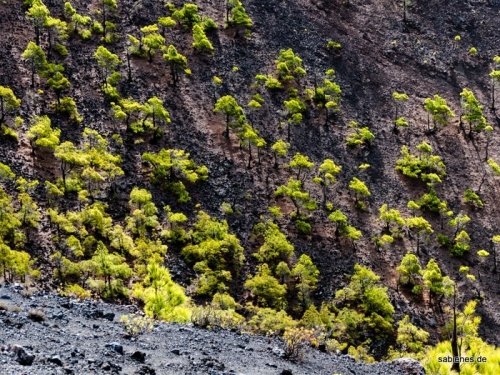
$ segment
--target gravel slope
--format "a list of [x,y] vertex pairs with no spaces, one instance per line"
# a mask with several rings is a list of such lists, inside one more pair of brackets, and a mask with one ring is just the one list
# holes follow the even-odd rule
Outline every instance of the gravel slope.
[[[135,311],[135,306],[120,306],[88,301],[81,303],[50,294],[36,293],[29,297],[24,296],[20,285],[0,286],[0,373],[4,375],[33,374],[173,374],[209,374],[216,375],[229,374],[266,375],[291,374],[296,375],[369,374],[374,375],[425,374],[419,364],[410,360],[370,365],[355,361],[349,356],[334,356],[311,349],[305,355],[303,361],[299,363],[288,361],[281,357],[280,341],[267,338],[225,331],[209,331],[190,326],[160,323],[156,324],[152,332],[143,335],[137,340],[126,338],[124,330],[119,321],[121,315]],[[46,319],[39,322],[34,321],[28,317],[28,312],[33,309],[44,312]]]

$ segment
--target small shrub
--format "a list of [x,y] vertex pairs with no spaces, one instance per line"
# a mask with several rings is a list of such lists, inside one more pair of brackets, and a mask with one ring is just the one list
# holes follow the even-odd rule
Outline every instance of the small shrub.
[[314,329],[306,329],[302,327],[300,328],[291,328],[286,330],[283,336],[284,344],[284,353],[286,358],[290,359],[301,360],[305,351],[308,346],[317,346],[318,344],[315,333]]
[[310,233],[312,229],[311,225],[307,222],[302,220],[296,220],[295,223],[296,228],[298,229],[299,233],[305,234],[309,234]]
[[465,190],[463,198],[463,201],[479,208],[485,207],[484,206],[484,205],[477,193],[476,193],[471,189],[469,188]]
[[330,39],[327,43],[327,46],[326,46],[328,50],[335,50],[333,51],[340,50],[342,48],[341,43],[331,40]]
[[6,302],[7,301],[0,300],[0,311],[10,311],[11,307],[10,303]]
[[438,234],[437,236],[437,240],[440,245],[440,246],[444,247],[448,247],[450,244],[450,240],[448,236],[443,234]]
[[153,328],[153,320],[147,316],[145,316],[134,314],[127,315],[123,315],[120,319],[121,324],[122,323],[127,334],[131,336],[136,338],[140,336],[145,333],[150,332]]
[[28,318],[33,321],[37,322],[41,322],[46,320],[47,318],[45,314],[42,310],[36,309],[30,309],[28,312]]
[[223,213],[227,215],[233,214],[234,212],[234,211],[230,203],[226,202],[223,202],[220,208]]
[[80,300],[88,299],[91,298],[91,292],[81,287],[80,285],[76,284],[66,286],[63,290],[59,291],[61,295],[69,297],[76,298]]

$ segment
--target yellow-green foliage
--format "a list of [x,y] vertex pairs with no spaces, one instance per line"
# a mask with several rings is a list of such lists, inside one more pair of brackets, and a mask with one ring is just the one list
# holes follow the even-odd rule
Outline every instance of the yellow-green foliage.
[[197,281],[197,292],[201,294],[207,294],[212,295],[220,289],[225,289],[225,283],[232,278],[231,273],[236,274],[244,261],[243,249],[235,235],[228,233],[229,228],[226,221],[221,221],[214,219],[204,212],[200,211],[197,216],[197,221],[194,226],[193,230],[189,233],[191,244],[183,248],[181,253],[200,275]]
[[432,147],[424,141],[416,147],[421,152],[418,156],[411,154],[406,146],[402,146],[401,150],[402,158],[397,160],[397,163],[395,169],[402,172],[405,175],[412,178],[420,178],[424,181],[433,184],[437,182],[441,182],[441,180],[445,175],[446,166],[442,161],[441,157],[432,154]]
[[169,188],[173,193],[177,195],[180,203],[185,203],[191,199],[183,182],[192,183],[208,179],[208,169],[204,166],[198,166],[190,157],[190,155],[183,150],[173,149],[163,149],[157,153],[144,153],[141,158],[149,163],[152,167],[152,171],[151,175],[152,181],[161,185]]
[[230,295],[226,293],[216,293],[213,297],[212,301],[210,305],[202,306],[196,306],[192,308],[191,320],[194,325],[210,328],[237,329],[241,329],[246,319],[235,311],[235,309],[240,307]]
[[130,314],[128,315],[121,315],[120,321],[123,325],[126,332],[130,335],[136,338],[145,333],[150,332],[153,328],[153,320],[149,317],[136,314]]
[[[473,358],[473,362],[463,363],[460,364],[460,374],[470,374],[491,375],[500,373],[500,349],[486,343],[477,334],[480,318],[475,315],[476,301],[471,301],[465,306],[463,311],[457,314],[457,336],[459,348],[459,356]],[[453,356],[451,342],[447,340],[439,343],[434,347],[428,347],[421,359],[426,371],[430,375],[438,375],[455,374],[451,370]],[[451,332],[452,326],[452,319],[447,326],[448,332]],[[479,356],[487,358],[484,362],[477,361]]]
[[270,265],[275,266],[279,261],[283,260],[287,261],[294,251],[294,246],[288,241],[286,236],[280,230],[277,224],[271,221],[265,221],[267,222],[257,224],[254,228],[254,233],[263,236],[264,242],[257,252],[253,254],[260,263],[267,263]]
[[256,334],[263,334],[268,335],[283,334],[285,330],[296,326],[297,322],[292,318],[283,310],[277,311],[271,308],[259,308],[251,305],[247,305],[247,309],[252,315],[247,322],[247,326],[250,331]]
[[257,272],[254,277],[249,277],[245,283],[245,288],[249,290],[257,299],[259,303],[265,307],[270,307],[278,309],[285,308],[286,306],[286,300],[285,298],[287,290],[286,285],[280,284],[278,280],[272,276],[271,271],[266,263],[260,265]]
[[353,147],[360,146],[365,146],[369,145],[375,138],[375,137],[368,127],[359,128],[357,124],[353,121],[350,125],[351,128],[354,128],[354,131],[347,136],[346,142],[347,146]]
[[188,300],[182,287],[172,281],[169,270],[155,262],[147,264],[147,273],[143,281],[133,285],[133,295],[143,301],[145,312],[155,319],[160,319],[172,322],[188,322],[190,319],[190,311],[188,307]]
[[314,329],[306,329],[303,327],[298,328],[290,328],[286,330],[283,336],[284,344],[284,353],[286,358],[291,359],[301,359],[307,347],[312,346],[317,346],[318,344],[315,334]]
[[367,268],[356,264],[354,268],[354,273],[351,277],[349,285],[337,292],[335,298],[340,301],[355,303],[365,314],[370,314],[374,313],[379,315],[391,323],[394,312],[394,308],[390,302],[387,293],[387,288],[380,286],[380,277]]
[[426,98],[424,101],[424,107],[431,117],[432,115],[434,130],[438,124],[445,126],[448,124],[448,119],[455,116],[447,104],[446,100],[442,98],[438,95],[434,95],[434,98]]
[[302,59],[294,53],[291,48],[286,50],[280,50],[279,58],[276,61],[277,66],[276,71],[279,78],[283,81],[290,81],[296,78],[302,77],[306,75],[305,69],[303,68]]

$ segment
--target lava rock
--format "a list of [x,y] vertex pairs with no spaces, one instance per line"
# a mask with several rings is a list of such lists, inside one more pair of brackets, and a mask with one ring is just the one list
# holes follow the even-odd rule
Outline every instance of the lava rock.
[[116,352],[122,355],[124,354],[123,347],[122,345],[116,342],[114,342],[107,344],[106,347],[110,348]]
[[115,316],[115,314],[111,312],[109,312],[104,314],[103,314],[102,318],[107,320],[109,321],[113,321]]
[[63,364],[62,360],[61,360],[60,356],[56,355],[52,356],[52,357],[48,359],[48,361],[55,364],[59,366],[62,366]]
[[142,366],[139,370],[134,373],[136,375],[156,375],[156,370],[155,372],[154,368],[147,366]]
[[425,375],[425,371],[422,365],[417,361],[413,359],[409,358],[401,358],[394,360],[392,363],[397,366],[404,370],[405,374],[410,375]]
[[23,347],[18,345],[15,345],[10,348],[10,352],[16,353],[17,357],[17,361],[22,365],[27,366],[31,366],[35,358],[35,355],[30,353]]
[[146,353],[139,351],[135,351],[131,356],[131,358],[139,362],[144,363],[145,361]]

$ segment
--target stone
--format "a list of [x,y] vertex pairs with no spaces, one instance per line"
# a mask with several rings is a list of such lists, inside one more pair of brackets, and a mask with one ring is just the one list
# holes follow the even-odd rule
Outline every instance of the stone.
[[142,366],[139,370],[134,373],[134,374],[139,375],[156,375],[156,371],[151,367],[147,366]]
[[114,342],[107,344],[106,347],[110,348],[116,352],[122,355],[124,354],[123,347],[122,345],[116,342]]
[[60,356],[56,355],[54,355],[48,359],[48,361],[55,364],[62,367],[63,363],[61,359]]
[[1,295],[0,298],[2,300],[11,300],[11,297],[8,295]]
[[288,369],[284,369],[281,373],[281,375],[293,375],[292,371]]
[[131,356],[131,358],[139,362],[144,363],[145,361],[146,353],[139,351],[135,351]]
[[113,321],[115,317],[115,314],[111,312],[109,312],[104,314],[103,314],[102,318],[107,320],[109,321]]
[[105,362],[101,365],[101,369],[106,370],[104,371],[109,371],[111,368],[111,366],[109,362]]
[[17,360],[21,365],[26,366],[31,366],[35,358],[35,355],[30,353],[23,347],[18,345],[15,345],[10,348],[10,351],[16,353],[17,357]]
[[405,374],[410,375],[425,375],[425,371],[421,363],[413,359],[409,358],[399,358],[393,361],[392,362],[392,363],[403,370]]
[[180,355],[180,350],[178,349],[175,349],[171,350],[171,354],[172,353],[176,355]]

